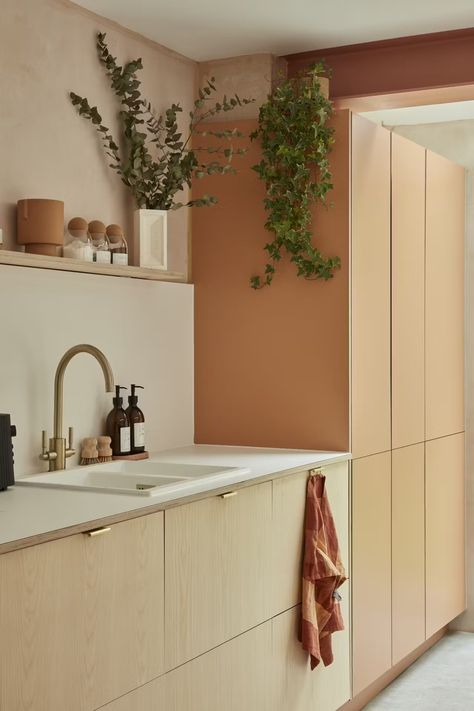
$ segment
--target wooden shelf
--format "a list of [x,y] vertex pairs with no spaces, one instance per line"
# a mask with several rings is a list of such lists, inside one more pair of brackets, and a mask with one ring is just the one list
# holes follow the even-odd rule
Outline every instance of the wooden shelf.
[[44,256],[0,249],[0,264],[75,272],[150,280],[171,282],[186,283],[187,279],[185,273],[173,272],[166,272],[134,266],[123,266],[91,263],[69,258]]

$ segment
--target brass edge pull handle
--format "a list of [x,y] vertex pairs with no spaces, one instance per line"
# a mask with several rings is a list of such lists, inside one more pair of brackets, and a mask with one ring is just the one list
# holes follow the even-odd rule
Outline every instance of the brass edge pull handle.
[[239,493],[236,491],[231,491],[233,492],[228,492],[220,495],[220,498],[225,499],[233,497],[237,495]]
[[111,532],[111,528],[110,526],[108,527],[103,527],[84,532],[84,536],[85,535],[89,537],[95,537]]
[[312,476],[320,474],[322,474],[322,468],[320,467],[318,468],[314,468],[310,470],[309,471],[309,475]]

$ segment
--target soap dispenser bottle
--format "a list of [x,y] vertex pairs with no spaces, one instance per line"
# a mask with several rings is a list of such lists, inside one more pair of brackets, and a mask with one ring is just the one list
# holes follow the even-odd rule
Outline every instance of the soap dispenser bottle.
[[130,425],[126,411],[122,407],[123,403],[123,399],[120,394],[120,390],[127,388],[116,385],[116,395],[113,399],[114,407],[108,415],[106,425],[107,434],[111,437],[111,444],[113,455],[118,456],[130,454],[131,450]]
[[131,451],[133,454],[140,453],[145,451],[145,420],[143,412],[138,406],[138,397],[135,393],[136,388],[144,389],[143,386],[132,384],[131,387],[131,394],[128,398],[129,406],[126,411],[130,423],[131,439]]

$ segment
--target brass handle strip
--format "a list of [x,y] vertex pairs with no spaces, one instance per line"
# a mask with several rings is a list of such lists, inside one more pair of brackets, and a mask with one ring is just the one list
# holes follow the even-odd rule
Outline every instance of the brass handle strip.
[[84,536],[85,535],[89,537],[95,537],[111,532],[111,528],[110,526],[108,527],[103,527],[84,532]]
[[237,495],[239,493],[236,491],[231,491],[233,492],[228,492],[220,495],[220,498],[225,499],[230,498]]

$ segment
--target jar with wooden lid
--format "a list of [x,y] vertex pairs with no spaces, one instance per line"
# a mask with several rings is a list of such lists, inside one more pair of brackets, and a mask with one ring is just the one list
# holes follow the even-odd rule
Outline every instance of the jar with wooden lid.
[[124,236],[122,228],[118,225],[112,224],[107,227],[106,232],[109,241],[112,258],[112,264],[119,265],[128,265],[128,246]]
[[86,219],[79,217],[75,217],[70,220],[68,224],[63,251],[63,257],[77,259],[88,262],[93,262],[93,252],[91,240],[88,231],[88,225]]
[[111,264],[111,259],[110,244],[106,232],[106,227],[104,223],[98,220],[94,220],[89,223],[88,228],[92,243],[93,251],[93,261],[97,263],[106,264]]

